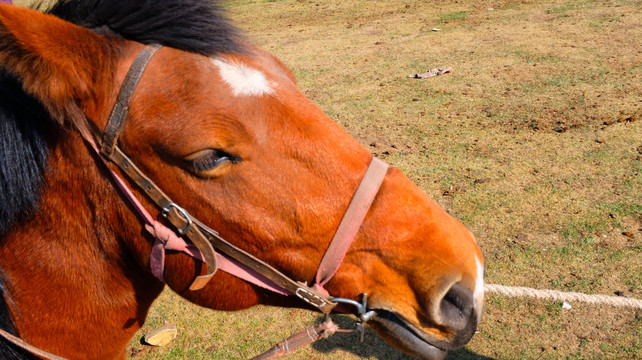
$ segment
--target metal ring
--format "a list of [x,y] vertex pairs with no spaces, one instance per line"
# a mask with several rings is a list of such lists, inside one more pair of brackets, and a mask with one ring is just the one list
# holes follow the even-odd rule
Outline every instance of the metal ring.
[[343,298],[333,298],[331,299],[333,302],[342,303],[354,306],[356,309],[356,314],[360,320],[356,322],[354,329],[341,329],[341,332],[357,332],[359,335],[359,340],[362,342],[364,339],[364,327],[363,325],[377,315],[377,312],[374,310],[367,311],[367,292],[362,294],[361,302],[356,301],[351,299]]
[[355,307],[357,311],[356,314],[357,316],[361,317],[362,314],[366,313],[367,307],[367,293],[363,293],[361,298],[361,302],[359,302],[355,300],[345,298],[341,298],[335,297],[330,299],[334,302],[347,304],[351,305]]
[[177,231],[180,235],[184,235],[193,223],[193,222],[189,213],[183,208],[172,202],[165,208],[163,208],[162,212],[165,217],[167,217],[171,209],[172,208],[176,209],[178,213],[187,223],[183,228],[177,229]]

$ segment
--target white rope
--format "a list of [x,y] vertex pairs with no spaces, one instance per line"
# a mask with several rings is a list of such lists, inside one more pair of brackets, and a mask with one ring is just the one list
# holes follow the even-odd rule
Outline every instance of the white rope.
[[582,302],[592,304],[604,304],[619,307],[629,307],[642,309],[642,299],[631,298],[605,295],[591,295],[575,292],[564,292],[555,290],[541,289],[536,289],[524,287],[515,287],[493,284],[485,284],[484,287],[485,292],[514,297],[521,296],[533,297],[538,299],[542,299],[572,302]]

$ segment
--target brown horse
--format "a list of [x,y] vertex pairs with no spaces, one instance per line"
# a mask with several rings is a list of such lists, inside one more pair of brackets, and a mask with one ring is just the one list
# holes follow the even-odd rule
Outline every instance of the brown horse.
[[[1,269],[0,326],[45,351],[71,359],[125,359],[125,346],[144,322],[150,305],[165,287],[149,270],[153,239],[142,227],[140,218],[113,183],[108,171],[121,172],[112,164],[105,165],[81,136],[103,131],[128,69],[145,44],[164,44],[150,60],[134,92],[118,145],[165,193],[230,242],[299,281],[313,282],[317,267],[373,155],[325,115],[298,90],[292,73],[274,57],[248,44],[210,2],[198,0],[164,0],[132,2],[113,0],[67,0],[50,9],[47,14],[0,3],[0,220],[0,265]],[[468,343],[481,317],[484,259],[472,235],[395,168],[390,168],[336,275],[325,286],[332,296],[358,300],[365,291],[369,296],[368,308],[378,313],[370,323],[383,338],[398,349],[421,359],[443,358],[447,352]],[[300,299],[276,294],[219,270],[202,290],[188,289],[194,278],[207,270],[201,262],[182,253],[168,251],[163,278],[170,288],[192,302],[217,310],[239,310],[258,304],[308,307]],[[163,221],[160,211],[142,191],[133,190],[146,210]],[[30,356],[2,339],[1,358]]]

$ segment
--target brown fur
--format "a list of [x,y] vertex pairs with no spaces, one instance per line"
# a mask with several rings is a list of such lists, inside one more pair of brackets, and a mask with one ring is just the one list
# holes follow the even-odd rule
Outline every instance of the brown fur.
[[[276,88],[277,96],[234,97],[208,57],[163,47],[152,60],[132,98],[130,114],[120,140],[123,150],[175,201],[232,242],[299,280],[311,282],[318,264],[372,155],[299,92],[290,73],[279,61],[255,48],[252,55],[226,55],[227,60],[240,62],[262,71]],[[0,257],[18,313],[13,317],[23,339],[57,355],[81,359],[124,359],[125,345],[144,322],[150,304],[164,287],[148,271],[152,239],[143,232],[140,222],[106,177],[103,165],[93,157],[76,131],[61,131],[54,146],[37,214],[9,230],[0,247]],[[475,258],[484,261],[471,234],[393,167],[390,171],[342,266],[326,288],[335,296],[354,298],[367,291],[371,296],[370,306],[396,312],[434,339],[447,342],[456,337],[456,331],[442,324],[436,311],[445,292],[456,281],[473,290],[477,273]],[[119,87],[141,44],[97,35],[88,30],[36,12],[0,5],[0,63],[21,79],[26,90],[39,99],[59,122],[84,130],[85,115],[99,130],[103,128]],[[186,290],[192,279],[202,270],[200,264],[183,254],[170,254],[164,275],[169,286],[190,301],[218,310],[238,310],[260,303],[283,304],[292,301],[268,293],[220,271],[203,291]],[[181,158],[206,148],[222,149],[241,158],[242,162],[198,176],[181,166]],[[159,211],[140,195],[141,200],[153,215]],[[382,335],[397,343],[393,336],[383,331]]]

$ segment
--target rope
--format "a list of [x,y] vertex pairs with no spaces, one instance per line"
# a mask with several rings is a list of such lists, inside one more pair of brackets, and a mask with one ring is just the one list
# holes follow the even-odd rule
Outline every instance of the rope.
[[271,349],[257,356],[250,359],[251,360],[267,360],[281,358],[301,348],[319,340],[327,338],[334,334],[336,332],[341,330],[333,322],[329,315],[324,322],[314,325],[299,332],[280,342]]
[[575,292],[564,292],[555,290],[541,289],[536,289],[525,287],[515,287],[493,284],[485,284],[484,289],[486,293],[491,293],[513,297],[524,296],[540,299],[563,301],[572,302],[582,302],[590,304],[604,304],[619,307],[630,307],[638,309],[642,309],[642,299],[631,298],[605,295],[591,295]]

